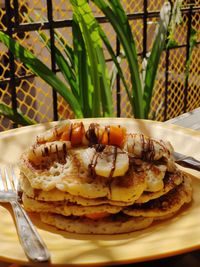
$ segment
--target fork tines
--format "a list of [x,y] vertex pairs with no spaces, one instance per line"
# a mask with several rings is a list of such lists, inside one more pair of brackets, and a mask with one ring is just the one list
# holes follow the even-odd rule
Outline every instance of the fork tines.
[[17,178],[14,172],[14,168],[11,166],[4,168],[4,171],[0,170],[0,190],[7,191],[17,191]]

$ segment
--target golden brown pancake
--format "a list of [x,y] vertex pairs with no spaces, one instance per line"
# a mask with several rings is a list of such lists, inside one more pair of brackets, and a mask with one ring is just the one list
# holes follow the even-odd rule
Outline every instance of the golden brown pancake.
[[97,205],[108,204],[116,206],[128,206],[133,204],[134,203],[144,203],[152,199],[158,198],[159,197],[167,193],[178,185],[183,181],[183,177],[184,175],[181,171],[177,171],[174,173],[167,173],[167,174],[163,181],[164,181],[164,186],[162,190],[155,192],[150,192],[144,191],[140,197],[134,202],[134,201],[131,202],[113,201],[103,197],[104,198],[97,198],[93,199],[85,198],[79,196],[75,196],[70,194],[66,192],[61,191],[57,189],[53,189],[49,191],[45,191],[37,189],[33,189],[30,184],[27,178],[23,175],[21,175],[20,183],[23,191],[27,193],[25,194],[30,198],[41,201],[63,201],[63,200],[85,206],[93,206]]
[[79,196],[75,196],[70,194],[66,192],[61,191],[57,189],[56,188],[49,191],[45,191],[37,189],[32,188],[29,181],[28,180],[23,174],[21,174],[20,181],[21,188],[29,198],[30,198],[41,201],[49,201],[47,202],[54,201],[66,201],[80,205],[87,206],[93,206],[97,205],[108,204],[116,206],[125,206],[133,204],[135,202],[128,202],[116,201],[110,200],[104,197],[91,199],[93,198],[86,198]]
[[[171,217],[179,211],[183,205],[190,202],[192,198],[192,194],[191,181],[189,177],[185,176],[183,182],[179,185],[178,185],[166,194],[158,198],[142,204],[134,204],[128,207],[122,207],[105,204],[96,206],[84,206],[64,201],[53,201],[55,202],[40,201],[32,199],[23,194],[23,200],[24,206],[27,211],[40,213],[42,221],[59,229],[66,230],[71,232],[82,233],[111,234],[118,233],[124,233],[145,228],[151,224],[155,220],[163,220]],[[87,218],[87,215],[94,214],[98,214],[107,213],[105,217],[96,219]],[[148,218],[150,220],[144,220]],[[121,225],[121,231],[119,228]]]
[[181,172],[177,170],[173,173],[170,173],[168,172],[163,180],[164,186],[162,189],[156,192],[152,192],[144,191],[140,197],[134,202],[136,203],[144,203],[149,201],[149,200],[158,198],[163,195],[167,193],[178,185],[182,183],[184,174]]
[[192,193],[191,180],[190,178],[185,176],[183,182],[179,185],[170,191],[166,194],[156,199],[151,200],[145,203],[139,204],[133,204],[133,205],[123,209],[123,212],[128,215],[133,216],[154,217],[152,218],[164,216],[177,212],[185,203],[187,203],[191,202],[192,198]]
[[97,220],[93,220],[85,217],[74,217],[76,216],[66,217],[61,215],[50,213],[40,213],[41,221],[62,230],[73,233],[86,234],[116,234],[127,233],[146,228],[153,222],[153,218],[135,217],[130,216],[123,214],[118,214],[115,216]]
[[84,206],[75,204],[70,202],[62,201],[46,202],[48,201],[40,201],[32,199],[23,194],[23,198],[22,198],[24,206],[24,207],[27,211],[34,212],[52,212],[64,215],[65,216],[71,216],[69,215],[80,216],[96,213],[107,212],[111,214],[118,213],[121,209],[122,211],[122,207],[118,206],[108,205],[110,204],[105,204],[93,206]]
[[100,176],[93,177],[89,171],[89,170],[84,167],[80,158],[80,155],[83,149],[70,149],[66,158],[66,163],[54,162],[49,169],[38,169],[27,159],[27,155],[25,152],[20,161],[20,167],[21,175],[25,175],[29,181],[32,188],[47,191],[55,189],[68,193],[74,196],[79,196],[92,199],[105,197],[110,200],[126,202],[133,202],[140,196],[146,187],[146,175],[144,171],[134,172],[136,171],[128,171],[123,177],[119,176],[112,179],[106,179]]

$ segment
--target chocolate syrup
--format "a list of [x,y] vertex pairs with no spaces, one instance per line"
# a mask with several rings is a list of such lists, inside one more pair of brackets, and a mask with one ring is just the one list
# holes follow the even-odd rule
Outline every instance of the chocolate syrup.
[[114,147],[113,159],[112,164],[111,171],[109,177],[110,179],[112,177],[116,167],[116,163],[117,153],[117,147]]
[[[108,156],[112,155],[112,164],[109,176],[108,178],[112,178],[114,172],[116,167],[117,150],[117,147],[113,147],[113,150],[115,151],[104,151],[106,150],[100,151],[100,152],[96,150],[92,158],[91,162],[88,167],[90,171],[92,177],[95,177],[96,175],[95,168],[98,162],[98,159],[101,155],[101,153],[108,154]],[[101,146],[103,145],[99,145],[97,146]],[[104,148],[105,150],[105,145]]]
[[155,154],[154,140],[153,140],[150,138],[146,137],[142,134],[140,134],[140,139],[142,144],[142,148],[141,155],[142,159],[152,161],[154,160]]
[[72,138],[72,134],[73,128],[72,124],[70,124],[69,133],[69,140],[70,142]]
[[91,162],[88,166],[89,169],[92,177],[95,177],[96,175],[95,168],[97,164],[98,158],[100,154],[97,152],[95,152],[92,158]]
[[98,152],[103,152],[103,150],[104,150],[106,146],[102,144],[98,144],[95,146],[95,150]]
[[66,143],[63,143],[63,146],[64,158],[67,154],[67,148]]
[[43,157],[48,156],[49,152],[49,151],[48,147],[44,147],[44,150],[42,150],[42,156],[45,156]]
[[87,140],[89,141],[89,146],[94,146],[92,145],[98,144],[98,135],[96,134],[96,130],[98,130],[98,124],[92,123],[91,123],[85,135]]

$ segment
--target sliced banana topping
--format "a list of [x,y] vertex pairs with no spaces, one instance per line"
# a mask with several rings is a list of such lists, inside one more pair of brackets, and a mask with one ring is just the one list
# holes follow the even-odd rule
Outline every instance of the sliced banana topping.
[[68,142],[59,141],[55,141],[53,142],[47,142],[47,143],[36,146],[31,147],[29,150],[27,155],[29,160],[34,163],[39,163],[42,159],[43,158],[51,156],[53,154],[59,155],[57,154],[59,153],[63,153],[65,156],[67,153],[67,149],[70,148],[70,143]]
[[170,144],[169,142],[165,142],[161,140],[156,140],[152,138],[150,138],[142,134],[128,134],[126,138],[126,140],[123,149],[129,153],[130,155],[152,161],[154,160],[158,160],[163,157],[167,159],[171,156],[173,149]]
[[70,121],[66,121],[59,123],[59,124],[52,128],[48,130],[43,133],[39,134],[37,137],[37,143],[41,143],[52,142],[58,140],[58,138],[66,129],[66,128],[70,126]]
[[104,146],[106,147],[102,151],[98,151],[97,152],[95,148],[89,148],[84,151],[82,155],[82,160],[85,167],[90,169],[92,174],[101,176],[109,178],[113,177],[122,176],[126,173],[129,167],[129,159],[127,153],[123,152],[121,149],[114,146]]
[[165,165],[151,165],[151,167],[146,171],[146,175],[147,189],[146,187],[145,191],[155,192],[161,190],[163,188],[164,184],[163,180],[166,172],[167,166]]

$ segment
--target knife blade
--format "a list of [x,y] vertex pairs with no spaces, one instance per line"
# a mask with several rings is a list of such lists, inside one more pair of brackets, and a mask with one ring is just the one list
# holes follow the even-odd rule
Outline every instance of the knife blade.
[[174,158],[176,163],[184,167],[192,169],[199,171],[200,171],[200,161],[190,156],[187,156],[175,151],[173,153]]

